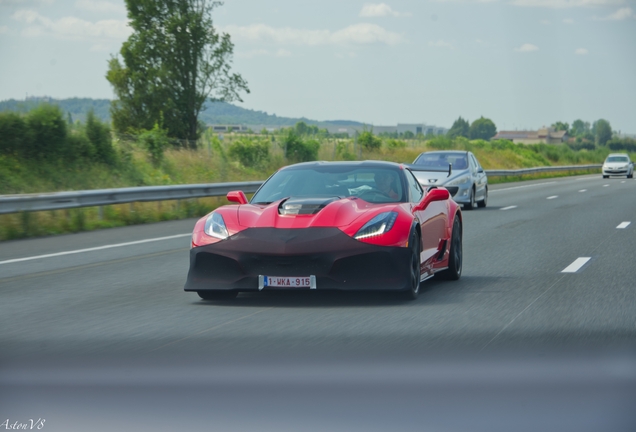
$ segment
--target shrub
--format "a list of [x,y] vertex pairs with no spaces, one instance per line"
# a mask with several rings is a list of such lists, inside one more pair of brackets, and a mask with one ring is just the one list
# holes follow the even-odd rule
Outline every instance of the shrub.
[[96,118],[92,109],[87,114],[85,130],[86,136],[94,148],[94,155],[97,161],[111,165],[115,163],[116,159],[116,155],[112,145],[112,138],[109,126],[103,123]]
[[68,156],[67,141],[67,124],[59,107],[54,105],[42,104],[30,112],[27,118],[27,124],[33,139],[29,141],[29,146],[24,148],[24,156],[32,158],[38,158],[61,159]]
[[388,139],[386,143],[387,143],[387,148],[392,149],[390,150],[404,148],[406,147],[406,142],[401,140],[393,139]]
[[242,138],[232,143],[229,148],[229,155],[233,158],[238,160],[244,167],[256,167],[261,165],[269,159],[269,144],[268,140],[261,140],[253,141],[247,138]]
[[28,132],[27,125],[24,118],[20,115],[14,112],[4,112],[0,114],[0,154],[8,154],[19,155],[23,153],[25,149],[31,146],[30,140],[31,136]]
[[380,148],[382,143],[380,139],[374,135],[372,131],[368,131],[364,130],[366,131],[361,132],[357,139],[358,142],[363,149],[368,150],[376,150]]
[[167,135],[167,131],[156,123],[151,131],[145,131],[139,135],[139,141],[146,150],[147,150],[153,164],[157,167],[163,160],[163,154],[166,148],[169,146],[170,142]]
[[289,161],[296,162],[312,161],[317,159],[320,143],[314,139],[305,141],[292,130],[287,130],[280,145],[284,148],[286,157]]

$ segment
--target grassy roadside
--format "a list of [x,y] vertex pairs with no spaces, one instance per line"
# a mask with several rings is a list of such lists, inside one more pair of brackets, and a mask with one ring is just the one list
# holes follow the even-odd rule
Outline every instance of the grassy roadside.
[[[154,163],[145,150],[133,141],[114,141],[120,162],[114,167],[97,164],[83,165],[70,165],[29,161],[0,157],[0,194],[31,193],[140,186],[262,180],[279,168],[288,164],[278,136],[249,136],[227,135],[223,141],[210,133],[202,138],[197,151],[172,149],[166,151],[160,164]],[[318,160],[376,159],[411,163],[420,152],[441,149],[463,149],[473,151],[485,169],[516,169],[540,166],[593,164],[602,162],[609,150],[604,148],[591,151],[574,151],[566,146],[541,145],[526,146],[505,142],[469,141],[465,139],[449,140],[442,137],[428,141],[420,140],[400,141],[384,139],[381,148],[367,151],[351,139],[321,138],[318,153]],[[199,199],[128,204],[54,211],[0,215],[0,241],[75,232],[201,216],[226,202],[224,196]],[[254,166],[247,167],[232,158],[229,150],[235,140],[256,140],[269,143],[269,152],[267,158]],[[493,184],[498,183],[591,173],[588,171],[575,171],[550,174],[546,173],[511,177],[494,177],[488,180]]]

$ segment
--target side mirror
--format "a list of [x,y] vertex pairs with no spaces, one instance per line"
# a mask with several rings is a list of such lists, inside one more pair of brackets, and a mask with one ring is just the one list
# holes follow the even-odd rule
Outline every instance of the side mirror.
[[421,211],[425,209],[431,202],[448,200],[450,198],[450,194],[448,190],[444,188],[434,188],[429,191],[423,198],[421,202],[415,207],[414,211]]
[[478,169],[478,173],[484,173],[483,167],[482,169],[481,167]]
[[243,191],[232,191],[228,192],[227,197],[228,201],[233,202],[240,204],[247,204],[248,202],[246,196]]

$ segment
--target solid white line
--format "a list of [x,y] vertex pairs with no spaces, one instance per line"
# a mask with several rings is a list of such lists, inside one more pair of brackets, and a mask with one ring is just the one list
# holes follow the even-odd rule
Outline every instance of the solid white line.
[[546,185],[546,184],[550,184],[557,183],[556,181],[550,181],[552,182],[547,182],[529,185],[518,186],[500,189],[489,190],[489,193],[497,192],[502,191],[511,190],[515,189],[532,187]]
[[582,257],[578,258],[571,264],[563,270],[562,269],[562,273],[575,273],[592,258],[590,257]]
[[628,222],[623,222],[616,227],[618,229],[624,229],[629,226],[631,222],[627,221]]
[[585,189],[581,189],[583,190],[579,190],[579,192],[584,192],[588,191]]
[[550,200],[558,198],[558,196],[551,196],[546,198],[548,199],[549,200]]
[[514,206],[510,206],[499,209],[501,210],[507,210],[517,208],[517,206],[513,205]]
[[102,250],[112,248],[121,247],[140,244],[158,241],[167,240],[184,237],[193,235],[190,233],[185,234],[181,234],[170,236],[155,238],[123,243],[107,245],[96,247],[62,252],[15,259],[0,261],[0,265],[5,264],[20,262],[38,259],[54,257],[67,255],[88,252]]

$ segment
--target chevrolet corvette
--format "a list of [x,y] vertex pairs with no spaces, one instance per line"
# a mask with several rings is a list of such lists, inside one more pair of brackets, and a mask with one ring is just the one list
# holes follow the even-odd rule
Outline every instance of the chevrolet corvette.
[[394,291],[411,300],[418,296],[421,282],[436,275],[451,280],[459,280],[462,270],[462,213],[445,188],[433,186],[424,190],[406,165],[377,161],[358,162],[312,162],[293,165],[280,169],[262,185],[249,202],[242,191],[228,192],[227,197],[233,204],[220,207],[199,220],[194,228],[190,253],[190,266],[184,291],[196,292],[204,300],[231,299],[241,292],[269,290],[351,290]]

